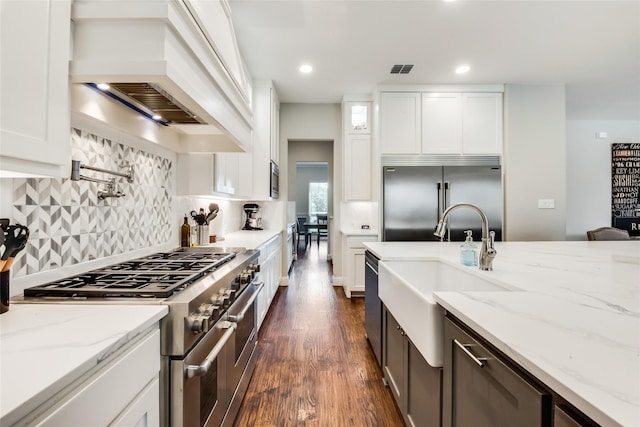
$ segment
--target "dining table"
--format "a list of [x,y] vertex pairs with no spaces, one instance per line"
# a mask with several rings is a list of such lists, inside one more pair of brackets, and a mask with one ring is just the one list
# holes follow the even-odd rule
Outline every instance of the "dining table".
[[321,230],[327,230],[328,228],[328,224],[326,223],[321,223],[317,221],[313,221],[309,222],[305,222],[303,225],[307,231],[314,231],[316,232],[317,240],[317,244],[319,248],[319,246]]

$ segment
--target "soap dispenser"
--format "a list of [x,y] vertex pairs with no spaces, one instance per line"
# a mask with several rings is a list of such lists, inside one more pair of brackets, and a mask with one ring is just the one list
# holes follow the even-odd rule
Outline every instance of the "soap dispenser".
[[472,237],[472,230],[466,230],[466,239],[463,243],[460,248],[460,261],[462,265],[469,266],[478,266],[478,248]]

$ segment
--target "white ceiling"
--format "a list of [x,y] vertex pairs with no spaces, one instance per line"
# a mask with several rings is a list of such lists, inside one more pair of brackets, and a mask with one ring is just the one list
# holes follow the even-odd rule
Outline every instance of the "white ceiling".
[[[348,0],[230,0],[233,21],[241,53],[253,78],[273,80],[281,102],[296,103],[339,103],[344,94],[370,94],[378,84],[477,84],[494,83],[517,84],[566,84],[567,117],[571,119],[605,119],[640,120],[640,1],[516,1],[459,0],[452,2],[437,0],[388,0],[384,1]],[[409,75],[390,75],[393,64],[415,64]],[[473,68],[466,75],[456,75],[453,70],[460,63],[467,63]],[[304,62],[312,63],[314,70],[310,75],[302,75],[297,68]]]

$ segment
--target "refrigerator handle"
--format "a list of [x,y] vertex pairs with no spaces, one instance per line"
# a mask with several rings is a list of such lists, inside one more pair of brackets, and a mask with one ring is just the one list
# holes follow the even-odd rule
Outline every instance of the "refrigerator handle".
[[[449,193],[449,189],[450,183],[446,181],[445,180],[444,185],[443,195],[444,207],[442,208],[447,209],[449,206],[450,202]],[[451,227],[450,224],[447,228],[447,241],[451,241],[451,237],[450,235],[451,231]],[[447,221],[450,221],[449,217]]]
[[450,183],[448,182],[444,182],[444,194],[443,198],[444,202],[444,209],[448,208],[449,206],[450,201],[449,198],[449,189]]
[[437,211],[436,220],[439,221],[442,215],[443,211],[443,202],[444,204],[443,195],[443,183],[439,181],[437,183]]

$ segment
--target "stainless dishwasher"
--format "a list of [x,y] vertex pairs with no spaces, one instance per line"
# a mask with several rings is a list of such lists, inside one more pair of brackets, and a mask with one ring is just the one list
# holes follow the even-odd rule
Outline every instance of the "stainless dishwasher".
[[367,337],[377,360],[379,366],[382,366],[381,362],[382,348],[382,337],[381,333],[382,327],[382,303],[378,295],[378,265],[379,259],[371,252],[367,250],[365,253],[365,329]]

